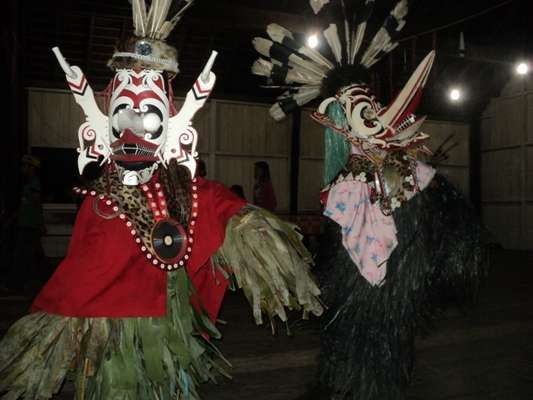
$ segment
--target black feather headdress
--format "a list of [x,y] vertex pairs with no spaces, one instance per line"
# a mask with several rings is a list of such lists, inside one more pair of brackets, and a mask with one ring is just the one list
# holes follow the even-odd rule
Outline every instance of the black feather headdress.
[[267,77],[273,85],[289,89],[278,98],[278,102],[271,107],[270,114],[275,120],[280,120],[296,108],[305,104],[321,95],[330,96],[343,85],[356,82],[366,82],[368,78],[368,70],[384,56],[399,45],[395,40],[399,31],[403,28],[408,10],[408,0],[400,0],[389,14],[380,28],[363,51],[362,47],[368,20],[371,16],[375,0],[310,0],[310,4],[315,14],[321,13],[328,14],[329,18],[340,23],[331,23],[321,33],[333,55],[332,61],[316,50],[296,40],[292,32],[277,24],[271,24],[266,28],[269,39],[257,37],[253,40],[254,47],[262,56],[251,66],[254,74]]

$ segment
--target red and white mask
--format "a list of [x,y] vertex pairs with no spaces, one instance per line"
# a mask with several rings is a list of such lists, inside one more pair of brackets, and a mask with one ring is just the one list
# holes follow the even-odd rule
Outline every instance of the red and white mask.
[[[423,88],[426,82],[434,60],[434,52],[431,52],[421,63],[396,98],[388,106],[382,107],[368,87],[363,84],[355,84],[340,88],[336,95],[323,101],[316,112],[311,115],[316,121],[340,133],[354,144],[375,146],[384,150],[391,150],[399,148],[406,148],[416,144],[427,138],[426,134],[420,132],[420,128],[426,117],[417,118],[413,113],[419,102]],[[339,127],[327,116],[327,106],[336,101],[343,107],[347,126]]]
[[160,164],[166,167],[171,160],[189,169],[191,177],[195,176],[196,166],[198,134],[191,122],[197,111],[202,108],[209,97],[216,81],[216,76],[211,70],[217,54],[213,51],[202,72],[186,95],[183,105],[175,115],[170,116],[172,108],[169,82],[161,70],[151,69],[117,69],[111,85],[111,96],[108,106],[108,115],[102,113],[95,99],[94,93],[81,69],[76,66],[70,66],[57,48],[56,55],[65,73],[67,81],[76,101],[83,110],[87,120],[78,129],[79,149],[78,168],[81,175],[89,163],[98,162],[102,164],[113,161],[116,166],[123,184],[136,185],[147,182]]
[[144,69],[137,71],[129,69],[118,70],[112,82],[112,93],[109,105],[109,140],[111,152],[110,158],[116,163],[124,184],[134,184],[143,183],[149,179],[157,166],[157,162],[162,160],[162,156],[167,137],[170,107],[166,81],[161,71]]

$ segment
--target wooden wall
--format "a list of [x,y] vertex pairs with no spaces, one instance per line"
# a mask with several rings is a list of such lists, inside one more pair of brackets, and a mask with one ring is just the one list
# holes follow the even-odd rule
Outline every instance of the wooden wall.
[[[209,178],[217,180],[229,186],[239,184],[243,186],[247,199],[252,200],[254,162],[259,161],[267,161],[270,166],[273,184],[278,200],[278,210],[284,212],[289,210],[290,145],[291,141],[292,119],[288,118],[280,123],[276,123],[268,116],[268,105],[254,104],[221,100],[210,100],[202,110],[195,116],[194,125],[200,135],[198,149],[201,158],[206,161]],[[78,148],[77,134],[78,128],[84,119],[81,109],[75,102],[71,93],[66,91],[32,88],[28,92],[28,134],[31,147]],[[177,99],[175,104],[179,107],[183,99]]]
[[[218,180],[227,185],[239,184],[243,185],[247,199],[252,200],[253,174],[253,163],[262,160],[269,162],[274,187],[278,200],[278,211],[285,212],[289,211],[290,195],[290,164],[292,121],[291,117],[280,123],[274,122],[268,114],[268,105],[214,99],[210,101],[196,116],[194,125],[199,133],[199,150],[201,158],[206,161],[209,178]],[[77,130],[83,119],[83,115],[70,92],[31,88],[28,92],[29,128],[30,145],[34,147],[50,147],[77,148]],[[323,144],[323,128],[309,118],[310,109],[302,111],[299,169],[298,212],[316,212],[319,208],[319,192],[322,186]],[[469,190],[469,125],[440,121],[427,121],[423,129],[432,136],[428,146],[435,148],[451,133],[455,135],[454,140],[460,144],[451,153],[451,157],[438,169],[467,194]],[[177,98],[176,103],[179,108],[182,100]]]
[[64,91],[45,89],[30,89],[28,93],[28,128],[29,146],[36,147],[78,148],[78,138],[77,134],[79,126],[84,122],[85,118],[81,109],[75,102],[73,96],[70,92]]
[[247,199],[252,199],[254,163],[262,160],[268,162],[271,172],[272,181],[278,201],[278,211],[289,211],[289,179],[290,173],[289,164],[292,122],[290,118],[277,125],[269,116],[267,107],[263,105],[215,100],[212,105],[216,108],[210,139],[213,143],[209,152],[209,168],[214,170],[213,178],[222,182],[227,185],[242,184]]
[[299,170],[298,209],[301,212],[312,212],[320,209],[319,194],[323,186],[323,171],[324,149],[324,128],[313,121],[310,117],[311,110],[306,109],[301,112],[301,130]]
[[482,210],[484,222],[495,237],[504,247],[516,249],[533,249],[533,83],[526,78],[514,77],[502,91],[501,95],[490,102],[481,119],[481,145],[482,149],[481,162],[481,186]]
[[422,130],[426,133],[430,135],[430,137],[426,144],[432,151],[436,151],[441,144],[451,135],[454,135],[444,146],[445,148],[454,143],[458,144],[449,153],[449,158],[437,166],[437,170],[458,188],[468,197],[470,194],[470,125],[458,122],[430,120],[424,123]]

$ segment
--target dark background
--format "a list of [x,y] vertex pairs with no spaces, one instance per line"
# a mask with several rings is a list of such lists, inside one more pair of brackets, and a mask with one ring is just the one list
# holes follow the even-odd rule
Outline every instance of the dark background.
[[[437,52],[437,60],[430,77],[419,114],[424,113],[433,118],[471,122],[473,130],[472,171],[476,174],[477,118],[491,97],[496,96],[510,75],[517,60],[530,58],[532,49],[533,29],[528,20],[531,14],[526,0],[505,1],[501,0],[468,1],[464,0],[410,1],[410,12],[397,49],[374,68],[374,85],[379,97],[386,102],[403,84],[425,54],[434,48]],[[2,207],[14,205],[19,180],[18,167],[21,155],[27,152],[26,113],[26,87],[48,87],[66,89],[64,76],[50,49],[58,45],[69,62],[82,68],[95,90],[103,90],[112,75],[106,64],[118,40],[131,34],[132,28],[130,3],[126,0],[68,0],[24,1],[6,0],[2,28],[2,76],[6,78],[6,101],[2,139],[3,144]],[[196,78],[212,49],[218,50],[220,54],[214,68],[218,78],[214,97],[250,101],[271,102],[276,94],[260,87],[262,80],[251,75],[250,68],[256,56],[251,44],[252,37],[263,34],[267,23],[276,22],[304,35],[324,27],[324,21],[314,16],[306,0],[198,0],[167,41],[179,51],[180,73],[174,81],[175,95],[183,95]],[[33,149],[36,153],[50,160],[42,171],[48,186],[60,185],[61,176],[57,177],[57,168],[68,176],[75,174],[72,150]],[[366,37],[372,36],[395,3],[391,0],[378,0]],[[451,84],[462,86],[466,94],[465,100],[459,104],[451,104],[445,96]],[[460,32],[465,32],[466,52],[462,58],[458,50]]]

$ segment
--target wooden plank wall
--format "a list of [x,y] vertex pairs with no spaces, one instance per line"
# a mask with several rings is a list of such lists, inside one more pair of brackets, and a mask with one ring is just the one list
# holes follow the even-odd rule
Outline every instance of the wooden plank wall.
[[[195,117],[194,126],[199,134],[198,150],[201,158],[206,161],[209,178],[217,180],[229,186],[236,184],[242,185],[247,199],[252,200],[254,162],[259,161],[267,161],[270,166],[273,184],[278,200],[278,211],[286,213],[289,209],[289,165],[292,119],[288,118],[279,124],[269,118],[267,105],[220,100],[210,100],[207,104]],[[77,134],[78,128],[85,118],[70,92],[57,90],[30,88],[28,92],[28,134],[31,147],[47,147],[74,148],[78,147]],[[184,99],[176,99],[178,110]]]
[[428,133],[430,137],[426,144],[432,151],[436,151],[443,142],[451,135],[454,136],[444,145],[444,149],[456,142],[458,144],[449,153],[449,158],[437,165],[438,172],[443,175],[466,195],[470,196],[470,128],[469,124],[457,122],[445,121],[429,120],[424,123],[422,128],[423,132]]
[[254,162],[262,160],[268,162],[271,172],[272,181],[278,202],[278,211],[289,211],[289,181],[290,171],[289,164],[292,122],[290,117],[278,125],[269,117],[268,107],[264,105],[217,100],[213,102],[216,110],[211,129],[211,138],[214,143],[209,152],[210,160],[209,165],[216,170],[213,178],[227,185],[238,184],[242,185],[247,199],[252,200]]
[[301,112],[301,141],[299,167],[300,174],[299,178],[298,199],[298,210],[301,212],[312,212],[320,209],[319,194],[323,186],[324,139],[324,128],[313,121],[310,117],[311,110],[306,109]]
[[[206,161],[209,178],[218,180],[227,185],[239,184],[243,186],[247,199],[252,200],[254,162],[262,160],[269,162],[274,187],[278,200],[278,211],[286,213],[289,209],[290,162],[292,121],[291,117],[279,123],[273,121],[268,114],[269,105],[213,99],[195,117],[194,125],[199,133],[199,151],[201,158]],[[28,90],[29,129],[30,145],[34,147],[50,147],[77,148],[77,130],[83,119],[83,115],[70,93],[65,91],[32,88]],[[318,195],[322,185],[323,147],[323,128],[309,118],[310,108],[302,111],[299,169],[298,212],[317,212],[320,207]],[[451,153],[451,157],[438,169],[467,194],[469,190],[469,128],[467,124],[439,121],[427,121],[423,129],[433,136],[428,145],[434,149],[451,133],[455,134],[454,140],[460,143]],[[176,104],[179,109],[183,99],[177,99]]]
[[483,220],[496,239],[506,248],[519,249],[533,249],[533,83],[526,78],[514,77],[506,86],[499,97],[491,100],[481,119],[481,146],[482,150],[481,163],[481,192]]

